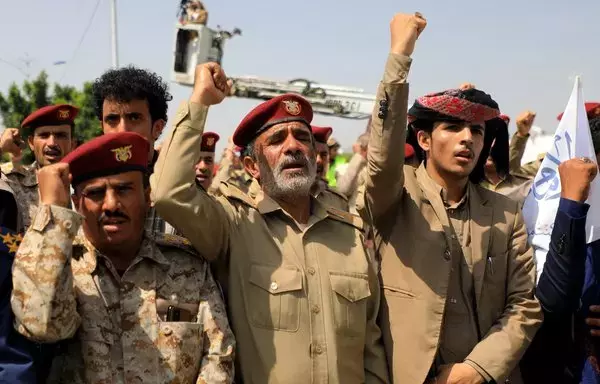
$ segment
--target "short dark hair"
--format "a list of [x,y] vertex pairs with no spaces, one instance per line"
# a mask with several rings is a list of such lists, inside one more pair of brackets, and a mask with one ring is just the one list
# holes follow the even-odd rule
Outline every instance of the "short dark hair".
[[121,68],[109,70],[94,81],[92,89],[95,107],[95,112],[99,120],[102,120],[104,99],[113,100],[119,102],[129,102],[133,100],[147,100],[152,122],[159,120],[167,121],[167,116],[168,102],[172,100],[172,96],[169,92],[168,85],[160,76],[153,72],[137,68],[133,66],[129,66]]
[[589,121],[590,130],[591,134],[592,141],[594,148],[596,154],[600,153],[600,117],[595,117]]

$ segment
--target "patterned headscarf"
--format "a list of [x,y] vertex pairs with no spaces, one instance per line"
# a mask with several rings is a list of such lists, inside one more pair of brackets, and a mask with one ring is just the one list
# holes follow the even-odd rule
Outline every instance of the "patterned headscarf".
[[488,94],[476,89],[459,90],[461,89],[452,89],[427,95],[418,98],[408,112],[409,123],[415,120],[444,121],[462,121],[477,124],[483,124],[487,121],[497,117],[500,115],[498,104]]

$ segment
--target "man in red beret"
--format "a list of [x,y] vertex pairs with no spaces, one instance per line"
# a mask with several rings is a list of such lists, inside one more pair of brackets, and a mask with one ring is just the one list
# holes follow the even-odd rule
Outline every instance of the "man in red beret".
[[[408,110],[408,75],[416,42],[428,23],[421,14],[396,15],[390,24],[391,46],[373,110],[368,153],[363,215],[373,222],[375,246],[380,256],[380,276],[383,288],[383,303],[379,319],[393,382],[405,384],[462,383],[522,383],[518,364],[543,320],[540,305],[534,295],[535,269],[532,250],[527,243],[527,233],[519,205],[508,198],[477,185],[482,179],[489,146],[485,141],[486,122],[499,116],[499,106],[488,94],[476,89],[453,89],[421,96]],[[418,168],[404,166],[407,131],[415,138],[412,144],[423,162]]]
[[205,63],[196,68],[194,89],[190,100],[180,108],[174,128],[166,139],[151,179],[153,197],[158,212],[182,232],[202,254],[215,260],[216,273],[226,296],[232,325],[237,341],[237,377],[245,383],[283,383],[290,384],[311,382],[360,383],[388,383],[388,373],[377,320],[380,292],[377,274],[363,247],[363,223],[359,217],[320,203],[311,193],[317,175],[315,139],[311,131],[313,112],[310,104],[298,94],[281,95],[258,105],[240,123],[233,136],[233,143],[245,148],[243,162],[245,169],[261,186],[254,197],[229,184],[223,182],[220,187],[221,196],[214,198],[194,186],[194,171],[179,165],[193,162],[198,158],[208,106],[220,103],[229,92],[229,85],[222,69],[216,63]]
[[[149,238],[143,229],[146,212],[150,205],[147,156],[150,146],[147,140],[136,133],[126,132],[100,136],[82,145],[57,164],[39,170],[40,204],[32,225],[26,233],[14,261],[12,307],[15,314],[15,327],[19,333],[36,342],[51,343],[74,338],[50,374],[50,381],[76,383],[136,382],[151,383],[233,383],[234,342],[219,289],[212,277],[209,266],[184,239],[176,237]],[[69,180],[74,188],[73,201],[77,212],[69,209]],[[84,237],[76,236],[81,227]]]
[[35,157],[35,162],[27,166],[16,166],[11,162],[0,165],[1,172],[5,175],[10,186],[15,193],[19,207],[21,224],[26,228],[30,225],[31,219],[38,206],[38,184],[35,172],[45,166],[58,162],[71,151],[74,144],[74,121],[78,113],[78,108],[67,104],[45,106],[33,112],[23,120],[20,131],[15,128],[6,128],[0,138],[0,153],[10,153],[14,156],[20,157],[22,149],[27,145],[22,141],[26,138],[29,146]]
[[332,188],[330,188],[326,179],[327,170],[329,166],[329,149],[327,142],[332,133],[333,129],[330,127],[313,126],[311,127],[315,140],[316,156],[317,176],[312,191],[313,195],[323,203],[338,209],[345,211],[349,211],[348,199],[342,194]]
[[196,183],[207,191],[209,191],[213,180],[215,164],[214,161],[216,145],[220,137],[217,133],[211,132],[205,132],[203,135],[201,145],[200,157],[194,168],[196,175]]
[[337,190],[348,198],[349,202],[350,212],[357,214],[357,208],[356,206],[359,190],[364,184],[365,177],[366,157],[368,147],[369,135],[368,133],[360,134],[353,146],[354,155],[352,157],[344,173],[337,179]]

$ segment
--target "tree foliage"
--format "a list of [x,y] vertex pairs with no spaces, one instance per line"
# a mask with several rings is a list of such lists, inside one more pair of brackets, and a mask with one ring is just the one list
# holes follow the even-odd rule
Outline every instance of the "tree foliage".
[[[82,89],[71,86],[65,86],[55,83],[52,87],[48,82],[48,75],[42,71],[35,79],[24,81],[20,86],[15,83],[11,84],[6,94],[0,93],[0,115],[5,127],[19,127],[24,118],[34,111],[47,105],[65,103],[77,106],[80,110],[75,122],[75,137],[82,142],[102,134],[100,121],[95,117],[91,82],[84,83]],[[27,164],[33,161],[33,156],[27,148],[23,156],[23,163]]]

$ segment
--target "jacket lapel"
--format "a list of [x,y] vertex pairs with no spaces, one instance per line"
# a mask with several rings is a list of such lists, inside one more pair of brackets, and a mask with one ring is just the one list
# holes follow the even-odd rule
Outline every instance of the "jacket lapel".
[[487,256],[491,233],[493,210],[486,199],[480,194],[476,185],[469,183],[470,193],[470,199],[469,203],[470,215],[471,251],[475,295],[477,307],[479,307],[484,278],[487,265]]
[[426,170],[422,164],[416,171],[417,179],[420,188],[423,193],[424,202],[429,204],[433,209],[438,219],[442,226],[447,238],[448,238],[450,227],[449,221],[445,207],[440,194],[435,187],[427,174],[425,174]]

